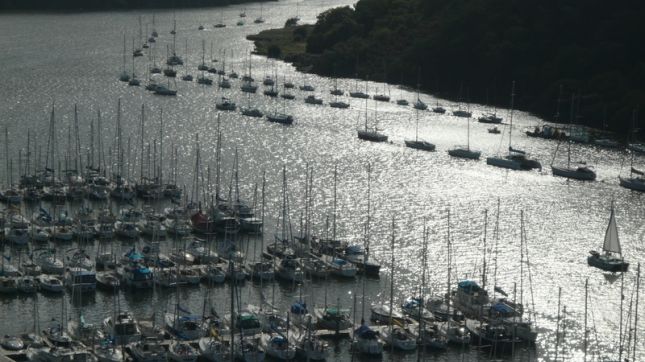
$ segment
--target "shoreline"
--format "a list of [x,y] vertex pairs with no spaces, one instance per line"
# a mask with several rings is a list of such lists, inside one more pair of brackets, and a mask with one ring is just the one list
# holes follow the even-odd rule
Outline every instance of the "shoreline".
[[158,10],[163,11],[181,9],[207,9],[259,2],[263,3],[268,2],[278,2],[278,0],[233,0],[225,1],[221,0],[209,1],[210,0],[202,1],[197,0],[193,3],[187,2],[179,2],[181,3],[171,2],[166,4],[162,2],[155,1],[141,6],[105,6],[81,8],[72,6],[68,7],[64,6],[39,7],[31,8],[26,6],[10,7],[5,8],[0,5],[0,15],[25,15],[48,14],[76,14],[100,12],[111,11],[127,11],[150,10]]
[[[259,55],[278,60],[291,64],[300,72],[315,74],[319,76],[334,77],[326,72],[316,72],[314,63],[318,56],[306,52],[306,39],[295,40],[293,34],[297,31],[306,31],[308,35],[315,25],[311,24],[304,24],[295,26],[263,30],[256,34],[247,35],[246,39],[254,43],[253,53]],[[589,144],[594,144],[593,140],[600,136],[612,138],[627,146],[620,134],[586,125],[578,124],[573,124],[571,128],[575,130],[587,132],[590,138]],[[545,125],[553,125],[563,130],[568,128],[568,122],[557,122],[532,111],[518,107],[515,109],[524,112],[540,119],[540,123],[534,126],[541,128]],[[425,94],[452,102],[460,102],[459,96],[450,93],[444,94],[438,94],[427,88],[420,87],[419,91]],[[417,89],[415,85],[403,83],[392,83],[380,78],[370,79],[369,81],[384,82],[392,86],[413,91]],[[280,47],[280,55],[269,56],[269,49],[273,46]],[[495,105],[474,101],[464,101],[467,103],[490,107]],[[343,76],[342,79],[359,80],[364,81],[364,78],[350,77]],[[497,106],[506,109],[507,105],[497,103]],[[471,117],[476,120],[478,115]]]

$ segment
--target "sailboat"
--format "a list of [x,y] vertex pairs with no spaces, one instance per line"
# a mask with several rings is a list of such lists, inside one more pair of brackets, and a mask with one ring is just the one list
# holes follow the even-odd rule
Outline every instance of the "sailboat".
[[467,146],[457,146],[447,152],[450,156],[475,160],[479,159],[481,155],[481,151],[470,149],[470,122],[468,119],[467,124]]
[[404,140],[407,147],[421,150],[430,151],[434,151],[436,147],[431,143],[423,140],[419,140],[418,137],[419,114],[419,110],[417,108],[416,113],[416,117],[415,140]]
[[260,16],[254,20],[254,23],[259,24],[264,23],[265,21],[262,15],[263,15],[263,6],[264,5],[260,4],[261,5],[260,10]]
[[123,82],[129,82],[130,78],[130,76],[126,70],[126,38],[124,33],[123,42],[123,67],[122,72],[119,79]]
[[218,23],[216,24],[214,24],[214,28],[225,28],[226,26],[223,21],[223,10],[220,10],[220,18]]
[[610,218],[606,231],[603,246],[604,253],[602,254],[594,250],[590,251],[591,255],[587,259],[588,265],[598,268],[605,271],[609,271],[613,273],[618,272],[626,272],[630,264],[624,260],[619,240],[614,208],[612,203]]
[[357,129],[357,134],[359,139],[375,142],[385,142],[388,140],[388,136],[380,133],[377,127],[378,121],[377,116],[376,118],[377,113],[376,108],[376,102],[375,105],[375,123],[374,128],[370,129],[368,126],[367,101],[366,97],[365,106],[365,129]]
[[188,81],[192,82],[193,80],[193,76],[189,73],[188,72],[188,41],[186,38],[185,49],[186,61],[184,65],[187,73],[182,76],[182,80],[184,81]]
[[426,110],[428,109],[428,105],[420,99],[420,85],[421,84],[417,83],[417,98],[414,104],[413,105],[414,108],[418,110]]
[[[632,150],[631,154],[630,171],[630,177],[623,177],[619,176],[620,186],[633,190],[638,191],[645,192],[645,172],[637,169],[634,166],[634,159],[636,150]],[[633,124],[636,118],[636,113],[634,110],[633,115]]]
[[515,92],[515,81],[512,82],[511,101],[511,107],[509,113],[510,124],[509,133],[509,139],[508,154],[505,156],[495,156],[487,158],[487,164],[498,167],[515,170],[529,170],[535,168],[541,169],[541,165],[539,161],[534,160],[527,158],[525,151],[512,148],[513,111]]
[[[132,63],[132,75],[128,83],[129,86],[140,86],[140,80],[136,78],[135,69],[135,57],[138,56],[134,53],[133,52]],[[132,43],[134,49],[134,39],[133,37]]]
[[[567,149],[567,162],[566,166],[555,166],[551,165],[552,171],[554,176],[558,176],[575,179],[581,180],[592,181],[596,179],[596,173],[588,166],[571,167],[571,141],[569,138],[567,141],[568,148]],[[574,116],[574,104],[575,96],[572,95],[571,106],[571,117],[569,125],[569,134],[571,131],[571,124],[573,120]],[[556,155],[557,153],[557,147],[556,149]]]

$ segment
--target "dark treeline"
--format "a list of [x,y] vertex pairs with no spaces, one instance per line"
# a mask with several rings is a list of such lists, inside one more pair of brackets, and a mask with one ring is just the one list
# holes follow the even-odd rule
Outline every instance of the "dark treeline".
[[[642,23],[645,18],[645,0],[632,0],[610,3],[599,0],[460,0],[360,0],[355,6],[333,9],[320,15],[307,40],[307,60],[311,63],[313,72],[329,75],[365,77],[413,86],[420,82],[422,89],[450,98],[509,106],[511,82],[516,81],[516,107],[553,120],[559,107],[561,122],[569,122],[571,93],[579,95],[575,103],[576,122],[601,128],[605,118],[609,129],[624,133],[630,128],[632,110],[639,105],[645,105],[645,31]],[[562,102],[556,106],[561,86],[563,90]]]
[[60,11],[64,10],[71,11],[88,11],[118,9],[166,8],[206,7],[261,1],[273,1],[271,0],[0,0],[0,10],[43,11]]

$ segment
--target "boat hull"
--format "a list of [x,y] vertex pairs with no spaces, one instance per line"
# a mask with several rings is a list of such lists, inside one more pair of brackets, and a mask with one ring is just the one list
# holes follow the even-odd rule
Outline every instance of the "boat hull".
[[619,177],[620,182],[620,186],[633,190],[643,192],[645,192],[645,180],[638,178],[625,178]]
[[574,169],[562,167],[558,167],[552,166],[552,171],[554,176],[566,177],[567,178],[580,180],[587,181],[593,181],[597,178],[595,172],[589,170],[587,171],[582,171],[578,169]]
[[602,270],[614,273],[619,272],[627,272],[629,267],[629,263],[624,261],[624,260],[613,257],[609,257],[605,255],[593,254],[587,257],[588,265]]

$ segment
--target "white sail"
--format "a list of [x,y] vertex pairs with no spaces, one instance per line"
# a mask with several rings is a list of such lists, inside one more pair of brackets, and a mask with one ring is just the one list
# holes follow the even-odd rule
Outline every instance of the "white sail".
[[616,253],[621,254],[621,248],[619,240],[617,227],[615,219],[614,211],[612,207],[609,223],[606,232],[604,241],[603,250]]

